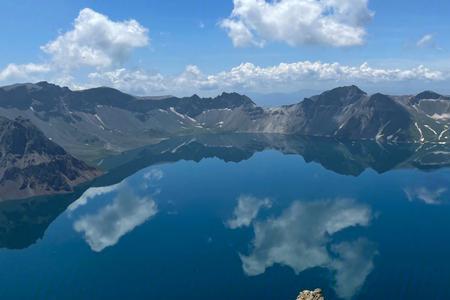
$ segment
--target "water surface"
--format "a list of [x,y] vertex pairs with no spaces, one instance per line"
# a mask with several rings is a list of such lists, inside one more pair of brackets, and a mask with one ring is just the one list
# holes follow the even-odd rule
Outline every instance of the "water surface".
[[233,135],[227,136],[178,138],[102,160],[100,166],[108,170],[108,174],[71,195],[0,203],[0,299],[294,299],[300,290],[321,287],[328,299],[450,299],[450,208],[449,204],[450,150],[443,145],[384,145],[274,136]]

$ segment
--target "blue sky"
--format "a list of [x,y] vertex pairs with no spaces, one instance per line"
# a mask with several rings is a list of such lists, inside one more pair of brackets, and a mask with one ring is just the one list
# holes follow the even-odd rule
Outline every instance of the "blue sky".
[[[304,89],[320,90],[343,84],[357,84],[370,91],[380,90],[385,92],[412,93],[428,88],[450,93],[450,67],[450,21],[448,17],[450,2],[434,0],[423,1],[415,0],[281,0],[275,1],[253,0],[241,0],[103,1],[21,1],[1,0],[0,21],[4,40],[0,60],[0,85],[26,81],[49,80],[75,89],[107,84],[135,94],[170,94],[185,95],[196,93],[208,95],[228,90],[265,93],[292,92]],[[109,26],[105,49],[103,42],[92,44],[90,40],[69,37],[68,33],[76,31],[74,22],[86,7],[90,10],[83,22],[101,19],[91,38],[105,40],[101,35],[105,26]],[[342,26],[338,33],[328,34],[330,26],[317,30],[317,25],[301,23],[312,16],[307,10],[308,1],[320,3],[325,10],[313,21],[319,24],[328,17],[332,17],[332,26]],[[143,32],[119,45],[115,44],[116,36],[123,38],[121,30],[128,30],[115,26],[132,19]],[[72,48],[93,50],[100,60],[87,63],[74,56],[64,56]],[[251,38],[226,26],[224,20],[243,26],[251,34]],[[50,50],[42,47],[56,40],[62,37]],[[261,20],[254,16],[261,12],[267,19]],[[78,31],[83,33],[84,28],[81,23]],[[282,20],[294,20],[291,25]],[[303,21],[298,24],[294,24],[297,19]]]

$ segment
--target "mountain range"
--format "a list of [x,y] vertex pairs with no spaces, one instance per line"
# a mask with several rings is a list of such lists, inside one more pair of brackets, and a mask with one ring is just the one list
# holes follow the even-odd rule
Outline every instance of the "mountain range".
[[30,120],[48,137],[77,157],[87,160],[91,158],[117,153],[158,141],[163,138],[199,133],[218,132],[275,133],[330,137],[349,140],[376,140],[384,142],[409,142],[420,143],[429,142],[444,143],[448,141],[450,120],[450,97],[427,91],[417,95],[399,96],[391,96],[378,93],[369,95],[355,86],[340,87],[303,100],[295,104],[272,108],[260,108],[248,97],[235,93],[225,93],[214,98],[201,98],[196,95],[180,98],[170,96],[162,97],[136,97],[111,88],[102,87],[77,91],[45,82],[34,84],[18,84],[0,88],[0,116],[13,119],[19,116]]
[[224,93],[214,98],[202,98],[196,95],[181,98],[172,96],[154,97],[136,97],[108,87],[102,87],[83,90],[73,90],[46,82],[8,85],[0,88],[0,176],[0,190],[14,189],[18,191],[15,196],[21,197],[67,191],[72,191],[77,184],[90,180],[101,173],[91,165],[103,158],[179,136],[243,133],[248,134],[276,134],[294,136],[330,138],[345,141],[371,140],[383,144],[409,143],[414,144],[448,144],[450,135],[450,97],[427,91],[414,95],[395,96],[378,93],[370,95],[355,86],[338,87],[318,95],[306,98],[294,104],[271,108],[258,107],[249,97],[235,93]]

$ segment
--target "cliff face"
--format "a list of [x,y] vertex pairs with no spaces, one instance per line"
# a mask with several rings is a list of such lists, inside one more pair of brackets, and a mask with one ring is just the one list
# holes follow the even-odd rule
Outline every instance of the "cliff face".
[[15,120],[11,120],[0,117],[0,201],[13,198],[23,198],[42,195],[71,192],[75,186],[87,181],[91,180],[100,174],[100,172],[70,155],[62,148],[50,140],[39,130],[27,120],[19,118]]

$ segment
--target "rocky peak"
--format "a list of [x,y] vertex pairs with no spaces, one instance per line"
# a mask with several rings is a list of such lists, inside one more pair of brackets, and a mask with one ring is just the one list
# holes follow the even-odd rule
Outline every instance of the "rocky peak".
[[443,96],[435,92],[431,91],[425,91],[420,93],[415,96],[415,99],[419,100],[426,99],[438,99],[442,97]]
[[228,93],[224,92],[219,96],[213,99],[216,101],[220,101],[224,103],[225,105],[229,105],[235,107],[246,105],[256,105],[249,97],[234,92],[232,93]]
[[411,99],[411,103],[414,104],[415,104],[421,101],[422,100],[450,100],[450,97],[446,96],[444,96],[433,91],[431,91],[427,90],[429,91],[425,91],[418,94]]
[[318,104],[322,105],[339,106],[351,104],[361,99],[362,97],[368,95],[356,86],[354,85],[349,86],[339,87],[325,92],[318,96],[312,97]]
[[191,96],[191,100],[192,99],[197,101],[202,99],[201,98],[199,95],[195,94]]

